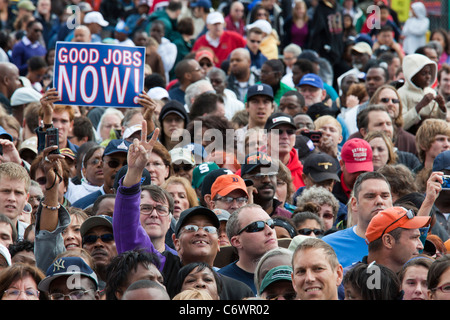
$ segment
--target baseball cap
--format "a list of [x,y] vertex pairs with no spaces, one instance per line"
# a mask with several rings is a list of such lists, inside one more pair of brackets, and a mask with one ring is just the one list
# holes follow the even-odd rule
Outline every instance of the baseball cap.
[[263,32],[267,34],[269,34],[272,32],[272,28],[271,24],[267,20],[259,19],[253,22],[253,23],[246,26],[246,30],[250,30],[254,28],[258,28]]
[[341,153],[341,158],[345,164],[345,168],[349,173],[353,173],[361,171],[373,171],[372,150],[370,144],[366,141],[362,139],[358,138],[353,138],[346,141],[342,148]]
[[[37,136],[33,136],[25,140],[20,144],[19,153],[19,154],[23,151],[27,149],[32,151],[33,152],[37,155],[38,154],[37,145]],[[61,153],[61,150],[60,151]]]
[[154,87],[150,89],[149,89],[147,93],[151,99],[161,100],[166,98],[169,99],[170,99],[168,92],[165,88],[159,87]]
[[192,185],[194,189],[196,189],[200,187],[206,175],[212,171],[221,168],[214,162],[205,162],[200,164],[194,168],[193,173]]
[[273,90],[269,85],[262,83],[261,84],[257,84],[249,87],[247,93],[247,101],[252,97],[258,95],[262,95],[270,97],[273,101],[274,97]]
[[169,151],[171,158],[171,163],[176,163],[177,161],[177,164],[184,163],[195,165],[195,159],[193,154],[189,149],[181,147],[177,147],[179,148],[173,148],[173,149]]
[[204,58],[205,58],[209,59],[211,63],[214,63],[214,56],[212,52],[208,50],[198,50],[195,55],[195,60],[199,61]]
[[224,168],[220,168],[218,169],[212,170],[203,177],[203,180],[201,186],[201,193],[202,197],[207,194],[211,194],[211,188],[213,184],[217,178],[218,177],[222,175],[229,174],[234,174],[231,170]]
[[57,278],[63,276],[67,276],[82,275],[92,279],[98,289],[98,278],[96,274],[89,266],[81,257],[64,257],[56,259],[53,264],[49,266],[46,272],[46,277],[38,283],[38,289],[42,291],[48,292],[51,282]]
[[368,226],[366,232],[365,236],[369,243],[380,238],[384,234],[388,233],[393,230],[398,228],[411,229],[418,229],[426,226],[430,223],[431,217],[429,216],[415,216],[413,211],[406,209],[402,207],[392,207],[387,209],[386,209],[379,212],[373,217]]
[[291,275],[293,271],[292,267],[288,265],[282,265],[273,268],[268,271],[261,282],[261,284],[259,290],[259,294],[261,294],[267,287],[273,283],[280,281],[287,281],[291,282],[292,280]]
[[208,9],[209,9],[213,6],[212,5],[210,0],[196,0],[198,1],[194,1],[190,2],[189,6],[193,8],[196,7],[202,7]]
[[217,215],[211,210],[205,207],[201,206],[197,206],[185,210],[181,213],[178,221],[175,227],[175,228],[174,232],[176,236],[178,236],[181,229],[184,224],[185,221],[190,217],[197,215],[203,215],[210,218],[213,223],[213,227],[219,228],[220,226],[220,222]]
[[114,139],[109,142],[104,151],[103,155],[109,155],[114,153],[121,152],[127,153],[128,151],[128,149],[131,143],[125,140],[121,139]]
[[303,50],[301,54],[296,58],[301,59],[305,59],[310,61],[314,63],[320,63],[320,58],[318,54],[318,53],[313,50],[309,49],[305,49],[307,50]]
[[13,141],[13,137],[1,126],[0,127],[0,139],[9,139],[7,140]]
[[17,4],[17,8],[20,9],[24,9],[28,11],[32,11],[36,10],[36,7],[34,5],[32,1],[26,0],[22,0]]
[[113,227],[112,217],[105,215],[98,215],[96,216],[92,216],[87,219],[81,224],[80,231],[81,236],[84,237],[88,231],[95,227],[102,226],[109,227],[112,231]]
[[209,13],[206,19],[206,24],[212,24],[221,23],[225,23],[224,18],[222,13],[216,11],[216,12]]
[[263,129],[270,130],[280,125],[285,124],[289,125],[295,130],[297,129],[296,128],[293,117],[288,114],[280,112],[276,112],[271,115],[270,116],[267,120]]
[[100,12],[96,11],[91,11],[86,14],[84,18],[84,22],[85,24],[96,23],[103,27],[105,27],[109,25],[109,22],[105,20],[103,16]]
[[12,95],[10,101],[10,103],[12,107],[30,103],[33,102],[39,102],[42,96],[42,94],[41,94],[33,88],[27,87],[23,87],[16,89]]
[[181,103],[175,100],[172,100],[168,102],[162,107],[159,117],[159,122],[162,124],[163,119],[168,115],[172,113],[174,113],[178,115],[184,120],[185,124],[188,122],[188,116],[184,107]]
[[303,135],[296,135],[296,141],[294,147],[297,150],[299,159],[302,159],[314,152],[315,148],[314,143],[307,137]]
[[135,124],[125,129],[124,134],[123,132],[123,137],[124,139],[128,139],[130,137],[135,133],[142,130],[142,125],[140,124]]
[[[125,165],[117,172],[114,178],[113,188],[116,190],[118,190],[119,186],[119,182],[122,177],[125,176],[126,173],[128,169],[128,167],[129,166]],[[151,183],[151,176],[149,172],[145,167],[142,174],[141,183],[141,185],[150,185]]]
[[114,30],[117,32],[128,34],[132,31],[130,29],[127,25],[124,20],[119,20],[116,25]]
[[73,160],[75,160],[76,156],[76,154],[69,148],[63,148],[61,149],[60,150],[60,154],[64,155],[64,156],[69,158]]
[[308,73],[310,74],[305,74],[301,79],[298,85],[298,86],[307,85],[318,88],[322,89],[324,88],[322,79],[317,75],[312,73]]
[[245,182],[241,177],[235,174],[228,174],[226,175],[222,175],[218,177],[211,187],[211,199],[214,199],[216,195],[225,196],[231,192],[235,190],[243,190],[248,197],[248,194]]
[[221,209],[215,208],[217,209],[212,209],[212,210],[217,216],[219,220],[219,222],[226,221],[228,221],[230,214],[227,210]]
[[303,172],[308,175],[308,173],[315,182],[320,182],[331,179],[339,182],[340,180],[337,174],[339,169],[339,165],[336,159],[329,155],[325,153],[313,153],[306,157],[303,163]]
[[356,51],[356,52],[364,54],[364,53],[369,55],[370,56],[373,54],[371,46],[366,42],[362,41],[361,42],[357,42],[356,44],[352,46],[352,50]]
[[309,117],[310,116],[313,121],[317,120],[320,117],[324,115],[329,115],[335,117],[336,117],[336,112],[330,107],[329,107],[322,102],[317,102],[319,103],[312,104],[308,109],[306,113]]
[[450,170],[450,150],[449,150],[442,152],[435,157],[437,158],[434,159],[432,171],[439,171],[446,170]]
[[246,155],[244,162],[241,166],[241,176],[254,170],[260,167],[269,167],[273,164],[273,160],[272,159],[268,154],[263,152],[258,151],[253,153]]
[[193,153],[194,157],[197,156],[197,157],[202,160],[199,162],[202,162],[208,155],[205,149],[201,144],[195,143],[190,143],[182,147],[189,150]]

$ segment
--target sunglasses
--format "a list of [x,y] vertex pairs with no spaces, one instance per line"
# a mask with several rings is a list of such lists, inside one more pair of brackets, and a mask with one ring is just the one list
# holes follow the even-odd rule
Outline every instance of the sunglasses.
[[203,62],[199,64],[201,65],[199,66],[203,67],[205,66],[208,67],[212,67],[212,64],[211,63]]
[[184,165],[173,165],[173,169],[175,173],[176,173],[182,170],[183,171],[189,171],[193,169],[193,165],[186,164]]
[[100,238],[102,242],[106,243],[114,241],[114,237],[113,234],[107,233],[109,234],[104,234],[99,236],[95,235],[88,235],[83,237],[83,244],[92,244],[94,243]]
[[251,223],[240,230],[237,234],[238,235],[239,235],[245,231],[245,232],[250,233],[255,233],[264,230],[266,225],[270,227],[272,229],[274,229],[275,225],[274,221],[271,219],[266,220],[268,221],[256,221]]
[[248,40],[252,43],[261,43],[261,41],[257,40],[250,40],[252,39]]
[[298,230],[298,234],[308,236],[313,232],[316,236],[318,236],[323,234],[323,230],[319,229],[315,229],[303,228]]
[[392,101],[392,103],[397,104],[401,101],[399,99],[391,98],[382,98],[379,100],[383,103],[389,103],[389,101]]
[[122,164],[119,160],[115,159],[110,159],[112,160],[107,161],[107,165],[111,168],[114,169],[120,166],[120,165],[125,166],[127,165],[127,161],[124,161]]
[[281,135],[286,132],[289,135],[293,135],[295,134],[295,130],[293,129],[273,129],[275,130],[271,130],[270,132],[278,135]]
[[386,232],[389,228],[400,220],[404,218],[405,217],[407,217],[408,220],[413,219],[415,216],[413,211],[411,210],[407,210],[407,212],[399,218],[394,221],[385,228],[382,233],[380,237],[381,238]]

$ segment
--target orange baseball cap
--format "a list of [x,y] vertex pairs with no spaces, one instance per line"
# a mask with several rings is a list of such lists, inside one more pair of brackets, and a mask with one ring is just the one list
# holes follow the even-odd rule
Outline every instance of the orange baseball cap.
[[240,190],[244,191],[248,198],[247,186],[245,182],[239,175],[231,174],[226,174],[218,177],[211,187],[211,199],[214,199],[217,194],[221,196],[225,196],[231,192],[235,190]]
[[428,216],[415,216],[413,212],[402,207],[392,207],[381,211],[373,217],[367,228],[365,236],[369,243],[379,238],[384,234],[388,233],[393,230],[398,228],[413,229],[418,229],[427,226],[430,222],[431,218]]

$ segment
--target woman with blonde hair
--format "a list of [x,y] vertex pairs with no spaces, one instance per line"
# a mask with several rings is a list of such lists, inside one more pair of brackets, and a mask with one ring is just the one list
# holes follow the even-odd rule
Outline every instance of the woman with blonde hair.
[[174,200],[174,208],[173,217],[178,220],[180,213],[185,210],[199,205],[198,199],[195,191],[190,183],[186,178],[177,176],[172,176],[165,181],[160,187],[164,189],[171,195]]
[[397,163],[397,155],[395,152],[393,144],[391,140],[384,132],[380,131],[373,131],[366,134],[365,140],[371,145],[373,156],[372,163],[373,161],[374,171],[375,171],[387,164],[393,164]]
[[304,48],[307,42],[309,33],[308,18],[307,12],[308,8],[304,0],[295,0],[292,5],[292,12],[291,16],[287,18],[283,26],[284,31],[284,35],[282,41],[282,46],[283,48],[292,43],[296,44],[302,48]]

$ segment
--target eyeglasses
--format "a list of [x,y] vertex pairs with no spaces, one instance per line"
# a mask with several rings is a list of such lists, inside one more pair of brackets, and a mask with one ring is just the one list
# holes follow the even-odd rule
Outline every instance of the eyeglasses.
[[250,233],[255,233],[264,230],[266,225],[270,227],[272,229],[274,229],[275,225],[274,221],[271,219],[266,220],[268,221],[256,221],[249,224],[240,230],[240,231],[236,234],[239,235],[245,231],[245,232]]
[[216,234],[217,232],[217,228],[213,226],[206,226],[202,227],[195,225],[187,225],[183,227],[182,230],[188,233],[198,232],[199,229],[203,229],[206,232],[210,234]]
[[[87,162],[87,165],[91,165],[95,166],[102,162],[102,159],[96,158],[94,159],[93,159]],[[113,161],[112,159],[111,161]]]
[[397,104],[401,101],[399,99],[391,98],[382,98],[379,100],[383,103],[389,103],[389,101],[392,101],[392,103]]
[[269,172],[267,173],[263,173],[251,174],[247,176],[251,179],[258,180],[263,180],[264,178],[269,177],[269,179],[271,179],[275,178],[278,174],[278,172]]
[[109,234],[103,234],[99,236],[97,235],[88,235],[83,237],[83,244],[92,244],[96,242],[100,238],[102,242],[106,243],[114,241],[114,237],[113,234]]
[[443,285],[435,288],[431,290],[434,291],[439,290],[444,293],[450,293],[450,283],[447,283]]
[[253,43],[258,43],[258,44],[262,42],[258,40],[253,40],[249,39],[250,42]]
[[399,218],[394,221],[387,226],[383,231],[380,237],[380,238],[385,234],[389,227],[390,227],[405,217],[407,217],[409,219],[413,219],[415,216],[412,210],[408,210],[406,213]]
[[108,166],[113,169],[114,169],[120,166],[120,165],[125,166],[127,165],[127,161],[124,161],[122,164],[119,160],[115,159],[110,159],[112,160],[107,161]]
[[39,298],[40,291],[32,289],[27,289],[23,291],[22,290],[14,289],[8,289],[3,292],[5,293],[7,297],[18,299],[20,295],[22,292],[25,293],[26,299]]
[[144,204],[142,205],[140,205],[140,212],[141,214],[150,215],[155,209],[159,216],[165,216],[169,215],[169,211],[168,207],[161,205],[155,205],[157,206]]
[[278,135],[281,135],[286,132],[289,135],[293,135],[295,134],[295,130],[293,129],[272,129],[274,130],[270,130],[270,132]]
[[242,205],[242,204],[246,204],[248,202],[248,198],[246,197],[239,197],[235,198],[227,196],[226,197],[222,197],[215,199],[218,201],[219,201],[223,202],[227,204],[231,204],[232,202],[236,200],[237,204]]
[[323,230],[319,229],[315,229],[303,228],[298,230],[298,234],[308,236],[313,232],[316,236],[322,235],[323,234]]
[[279,300],[280,297],[283,297],[285,301],[286,300],[294,300],[296,297],[296,293],[294,292],[290,293],[289,293],[274,295],[266,295],[266,300]]
[[50,294],[49,296],[51,300],[64,300],[66,296],[67,297],[71,300],[78,300],[82,299],[85,294],[91,291],[95,291],[92,289],[88,289],[90,290],[75,290],[69,293],[70,294],[54,293]]
[[183,171],[188,171],[192,170],[194,166],[189,164],[185,164],[183,165],[173,165],[173,169],[175,173],[176,173],[182,170]]

